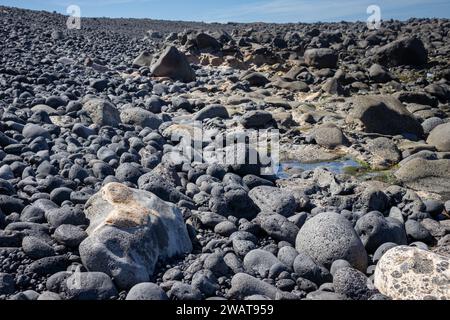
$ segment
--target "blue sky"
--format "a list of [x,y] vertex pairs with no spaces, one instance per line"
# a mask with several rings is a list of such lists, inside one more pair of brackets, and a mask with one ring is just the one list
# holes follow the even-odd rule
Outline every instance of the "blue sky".
[[368,6],[374,4],[380,6],[382,19],[396,19],[405,20],[412,17],[431,17],[450,18],[450,0],[312,0],[38,0],[0,0],[1,5],[12,6],[40,10],[55,11],[65,14],[68,6],[72,4],[79,5],[81,9],[81,15],[87,17],[125,17],[214,22],[253,22],[257,21],[282,23],[286,22],[347,21],[365,21],[369,16],[366,11]]

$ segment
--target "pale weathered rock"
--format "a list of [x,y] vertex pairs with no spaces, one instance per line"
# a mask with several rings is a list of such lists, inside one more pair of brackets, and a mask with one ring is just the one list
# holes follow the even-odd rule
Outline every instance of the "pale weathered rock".
[[450,151],[450,123],[446,123],[438,126],[432,130],[428,138],[427,143],[436,147],[437,150],[440,151],[446,152]]
[[401,160],[401,156],[400,152],[394,142],[390,139],[383,137],[379,137],[368,142],[367,149],[372,154],[370,161],[372,168],[381,169],[388,168],[396,164]]
[[120,114],[116,107],[111,103],[107,101],[100,99],[91,99],[83,105],[83,110],[87,112],[93,122],[101,126],[108,126],[117,127],[120,122],[121,122],[120,118]]
[[379,48],[375,51],[374,59],[381,64],[387,66],[391,66],[408,65],[419,66],[423,65],[427,62],[428,58],[428,53],[424,46],[423,42],[419,39],[415,37],[403,37]]
[[80,244],[80,255],[83,263],[89,271],[96,271],[103,272],[113,277],[119,288],[129,288],[138,283],[149,281],[157,261],[182,255],[191,252],[192,246],[181,213],[175,206],[162,200],[149,192],[129,188],[121,184],[111,183],[105,186],[87,202],[85,212],[90,221],[90,225],[87,231],[89,237]]
[[223,64],[224,62],[223,58],[218,56],[214,56],[214,55],[207,53],[209,54],[201,54],[200,59],[200,64],[207,66],[212,66],[217,67]]
[[431,299],[446,300],[450,299],[450,258],[417,248],[401,246],[392,249],[383,255],[376,268],[375,275],[375,287],[383,294],[397,300],[427,300]]
[[398,171],[395,172],[396,179],[404,185],[414,190],[431,192],[448,196],[450,188],[450,159],[434,160],[429,160],[418,158],[406,162]]
[[146,51],[144,51],[133,61],[133,65],[135,66],[142,67],[146,66],[147,67],[151,66],[152,61],[153,59],[153,55],[150,53]]

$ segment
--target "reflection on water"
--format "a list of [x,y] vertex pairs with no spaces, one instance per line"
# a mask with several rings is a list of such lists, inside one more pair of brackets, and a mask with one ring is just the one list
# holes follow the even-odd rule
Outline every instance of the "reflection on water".
[[354,177],[360,181],[376,180],[392,184],[396,183],[392,168],[385,170],[374,170],[369,167],[368,164],[361,163],[351,158],[346,157],[338,160],[314,163],[303,163],[296,161],[286,161],[281,163],[278,169],[278,173],[277,175],[279,179],[288,179],[296,174],[300,174],[305,171],[311,171],[320,167],[328,169],[328,170],[337,174],[343,174]]
[[309,163],[303,163],[296,161],[288,161],[280,163],[280,169],[278,173],[278,177],[282,179],[286,179],[295,174],[298,174],[305,171],[313,170],[320,167],[326,168],[331,171],[338,174],[345,173],[352,171],[348,169],[355,169],[362,168],[361,164],[352,159],[346,158],[341,159],[327,162]]

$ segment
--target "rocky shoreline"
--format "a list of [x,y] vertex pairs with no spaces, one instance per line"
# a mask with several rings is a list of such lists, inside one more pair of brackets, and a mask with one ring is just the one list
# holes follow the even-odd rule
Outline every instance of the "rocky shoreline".
[[[450,300],[450,21],[442,19],[411,19],[407,21],[384,21],[380,30],[370,31],[364,23],[269,24],[213,24],[135,19],[82,18],[82,30],[66,30],[66,16],[0,6],[0,202],[0,300],[265,300]],[[211,162],[208,157],[229,150],[220,142],[238,139],[245,133],[279,131],[280,162],[271,174],[264,174],[263,155],[275,153],[273,144],[265,150],[247,141],[237,144],[237,154],[256,159],[253,163]],[[203,137],[197,142],[194,131],[201,128]]]

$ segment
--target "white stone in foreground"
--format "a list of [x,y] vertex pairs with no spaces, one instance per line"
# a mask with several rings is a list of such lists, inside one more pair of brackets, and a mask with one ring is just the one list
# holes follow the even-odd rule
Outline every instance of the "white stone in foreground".
[[375,287],[383,294],[395,300],[427,300],[431,299],[446,300],[450,300],[450,258],[427,251],[416,248],[404,246],[399,246],[388,251],[381,259],[376,267],[375,276]]
[[90,227],[86,230],[89,236],[80,245],[79,249],[81,258],[84,265],[89,271],[96,271],[105,273],[114,278],[116,285],[122,289],[127,289],[139,283],[149,281],[158,260],[164,260],[192,252],[192,245],[181,212],[175,205],[162,200],[150,192],[130,188],[118,183],[110,183],[103,187],[96,195],[92,196],[86,204],[85,210],[86,216],[90,221]]

